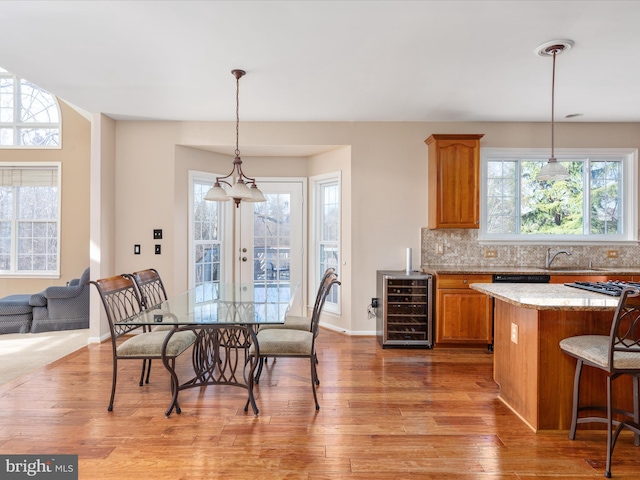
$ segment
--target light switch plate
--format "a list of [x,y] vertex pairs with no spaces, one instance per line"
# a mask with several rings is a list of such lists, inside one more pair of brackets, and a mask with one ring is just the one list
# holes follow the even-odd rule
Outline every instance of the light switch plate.
[[135,244],[134,247],[134,253],[135,255],[139,255],[141,252],[141,246],[139,244]]
[[161,245],[157,244],[155,246],[155,254],[157,254],[157,255],[161,254]]

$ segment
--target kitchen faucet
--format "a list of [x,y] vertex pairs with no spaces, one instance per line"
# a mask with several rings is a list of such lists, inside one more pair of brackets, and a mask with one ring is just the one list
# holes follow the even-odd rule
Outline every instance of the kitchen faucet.
[[548,248],[546,258],[546,268],[548,269],[550,268],[552,263],[559,254],[565,254],[569,256],[573,255],[570,251],[564,250],[560,250],[551,256],[551,248]]

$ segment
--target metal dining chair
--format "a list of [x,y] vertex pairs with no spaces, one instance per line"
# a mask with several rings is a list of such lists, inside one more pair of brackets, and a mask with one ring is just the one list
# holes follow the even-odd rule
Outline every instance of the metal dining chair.
[[[316,366],[317,359],[316,350],[316,339],[319,333],[319,321],[326,298],[334,285],[340,285],[336,274],[332,273],[325,278],[321,288],[320,300],[316,304],[313,311],[310,330],[299,330],[283,328],[259,330],[257,334],[257,343],[259,347],[259,352],[252,346],[249,351],[249,355],[255,355],[261,360],[271,357],[309,358],[311,370],[311,382],[316,410],[320,409],[317,397],[316,387],[319,383]],[[262,372],[263,362],[259,361],[255,378],[255,384],[258,384]]]
[[[145,372],[145,360],[162,359],[163,345],[167,335],[167,331],[144,331],[143,326],[126,323],[127,319],[143,311],[143,304],[131,275],[124,274],[89,282],[96,286],[105,310],[109,325],[111,338],[113,359],[112,387],[108,410],[112,412],[115,395],[119,360],[143,360],[143,366],[139,385],[142,386]],[[175,333],[167,343],[165,356],[175,366],[175,359],[192,345],[195,339],[195,334],[189,331]],[[171,385],[172,393],[176,387],[172,381]]]
[[[135,272],[131,275],[135,283],[141,298],[141,302],[145,310],[152,309],[168,299],[164,285],[157,270],[153,269],[148,269]],[[149,383],[152,359],[143,360],[143,370],[146,363],[146,374],[145,383]],[[153,327],[153,330],[162,330],[166,331],[171,330],[172,326],[163,325]]]
[[[621,431],[626,428],[634,432],[635,445],[640,446],[639,378],[640,374],[640,292],[634,288],[626,288],[622,292],[612,323],[609,335],[583,335],[567,338],[560,341],[560,347],[564,353],[576,358],[577,362],[575,370],[572,415],[572,420],[569,436],[570,440],[575,440],[577,424],[592,423],[605,423],[607,427],[607,448],[605,477],[611,478],[611,459],[616,442]],[[584,365],[604,371],[607,376],[606,405],[580,405],[580,382]],[[632,376],[634,400],[633,401],[634,411],[630,412],[613,406],[612,391],[612,381],[624,375]],[[606,410],[606,416],[595,414]],[[579,416],[583,412],[589,412],[588,416]],[[613,418],[614,412],[618,417]]]
[[[267,324],[259,326],[261,330],[272,329],[278,329],[283,328],[296,330],[311,331],[311,317],[305,316],[301,316],[287,315],[283,324]],[[331,275],[335,273],[335,269],[332,267],[328,267],[325,271],[321,279],[315,300],[314,307],[314,310],[321,298],[325,280]]]
[[[283,329],[281,328],[296,330],[311,331],[312,323],[312,317],[290,315],[286,315],[284,323],[280,324],[266,324],[260,326],[260,330],[275,329]],[[335,273],[335,270],[332,266],[326,269],[320,282],[313,309],[315,310],[318,304],[321,300],[324,286],[324,283],[329,276]],[[259,367],[267,360],[266,356],[259,359]],[[316,356],[315,361],[316,365],[318,364],[318,360]],[[319,384],[319,379],[318,381],[317,376],[315,381]]]

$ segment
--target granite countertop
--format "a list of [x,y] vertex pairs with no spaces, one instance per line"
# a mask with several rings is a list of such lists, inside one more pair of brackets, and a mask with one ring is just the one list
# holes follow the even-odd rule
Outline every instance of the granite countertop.
[[531,274],[596,276],[599,275],[640,275],[640,266],[614,267],[560,267],[548,269],[538,266],[497,266],[457,265],[422,265],[421,267],[424,273],[428,273],[434,275],[443,274]]
[[602,311],[614,311],[620,298],[574,288],[560,284],[499,283],[471,283],[470,288],[519,307],[540,310]]

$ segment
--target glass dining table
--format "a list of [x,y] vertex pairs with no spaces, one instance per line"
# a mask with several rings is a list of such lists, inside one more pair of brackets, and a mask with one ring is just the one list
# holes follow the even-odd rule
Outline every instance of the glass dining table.
[[[300,285],[280,282],[244,284],[211,282],[197,286],[127,319],[125,323],[144,326],[150,329],[164,329],[168,332],[163,347],[162,361],[172,377],[172,399],[165,413],[168,418],[175,407],[176,413],[182,413],[177,399],[179,392],[186,389],[211,385],[229,385],[246,388],[249,394],[244,408],[246,412],[250,403],[255,415],[259,413],[253,392],[254,373],[259,357],[259,348],[256,333],[261,324],[283,324]],[[176,372],[175,363],[165,356],[166,347],[172,335],[181,331],[193,331],[195,335],[192,353],[193,376],[181,383]],[[255,353],[249,356],[249,350],[253,344]]]

